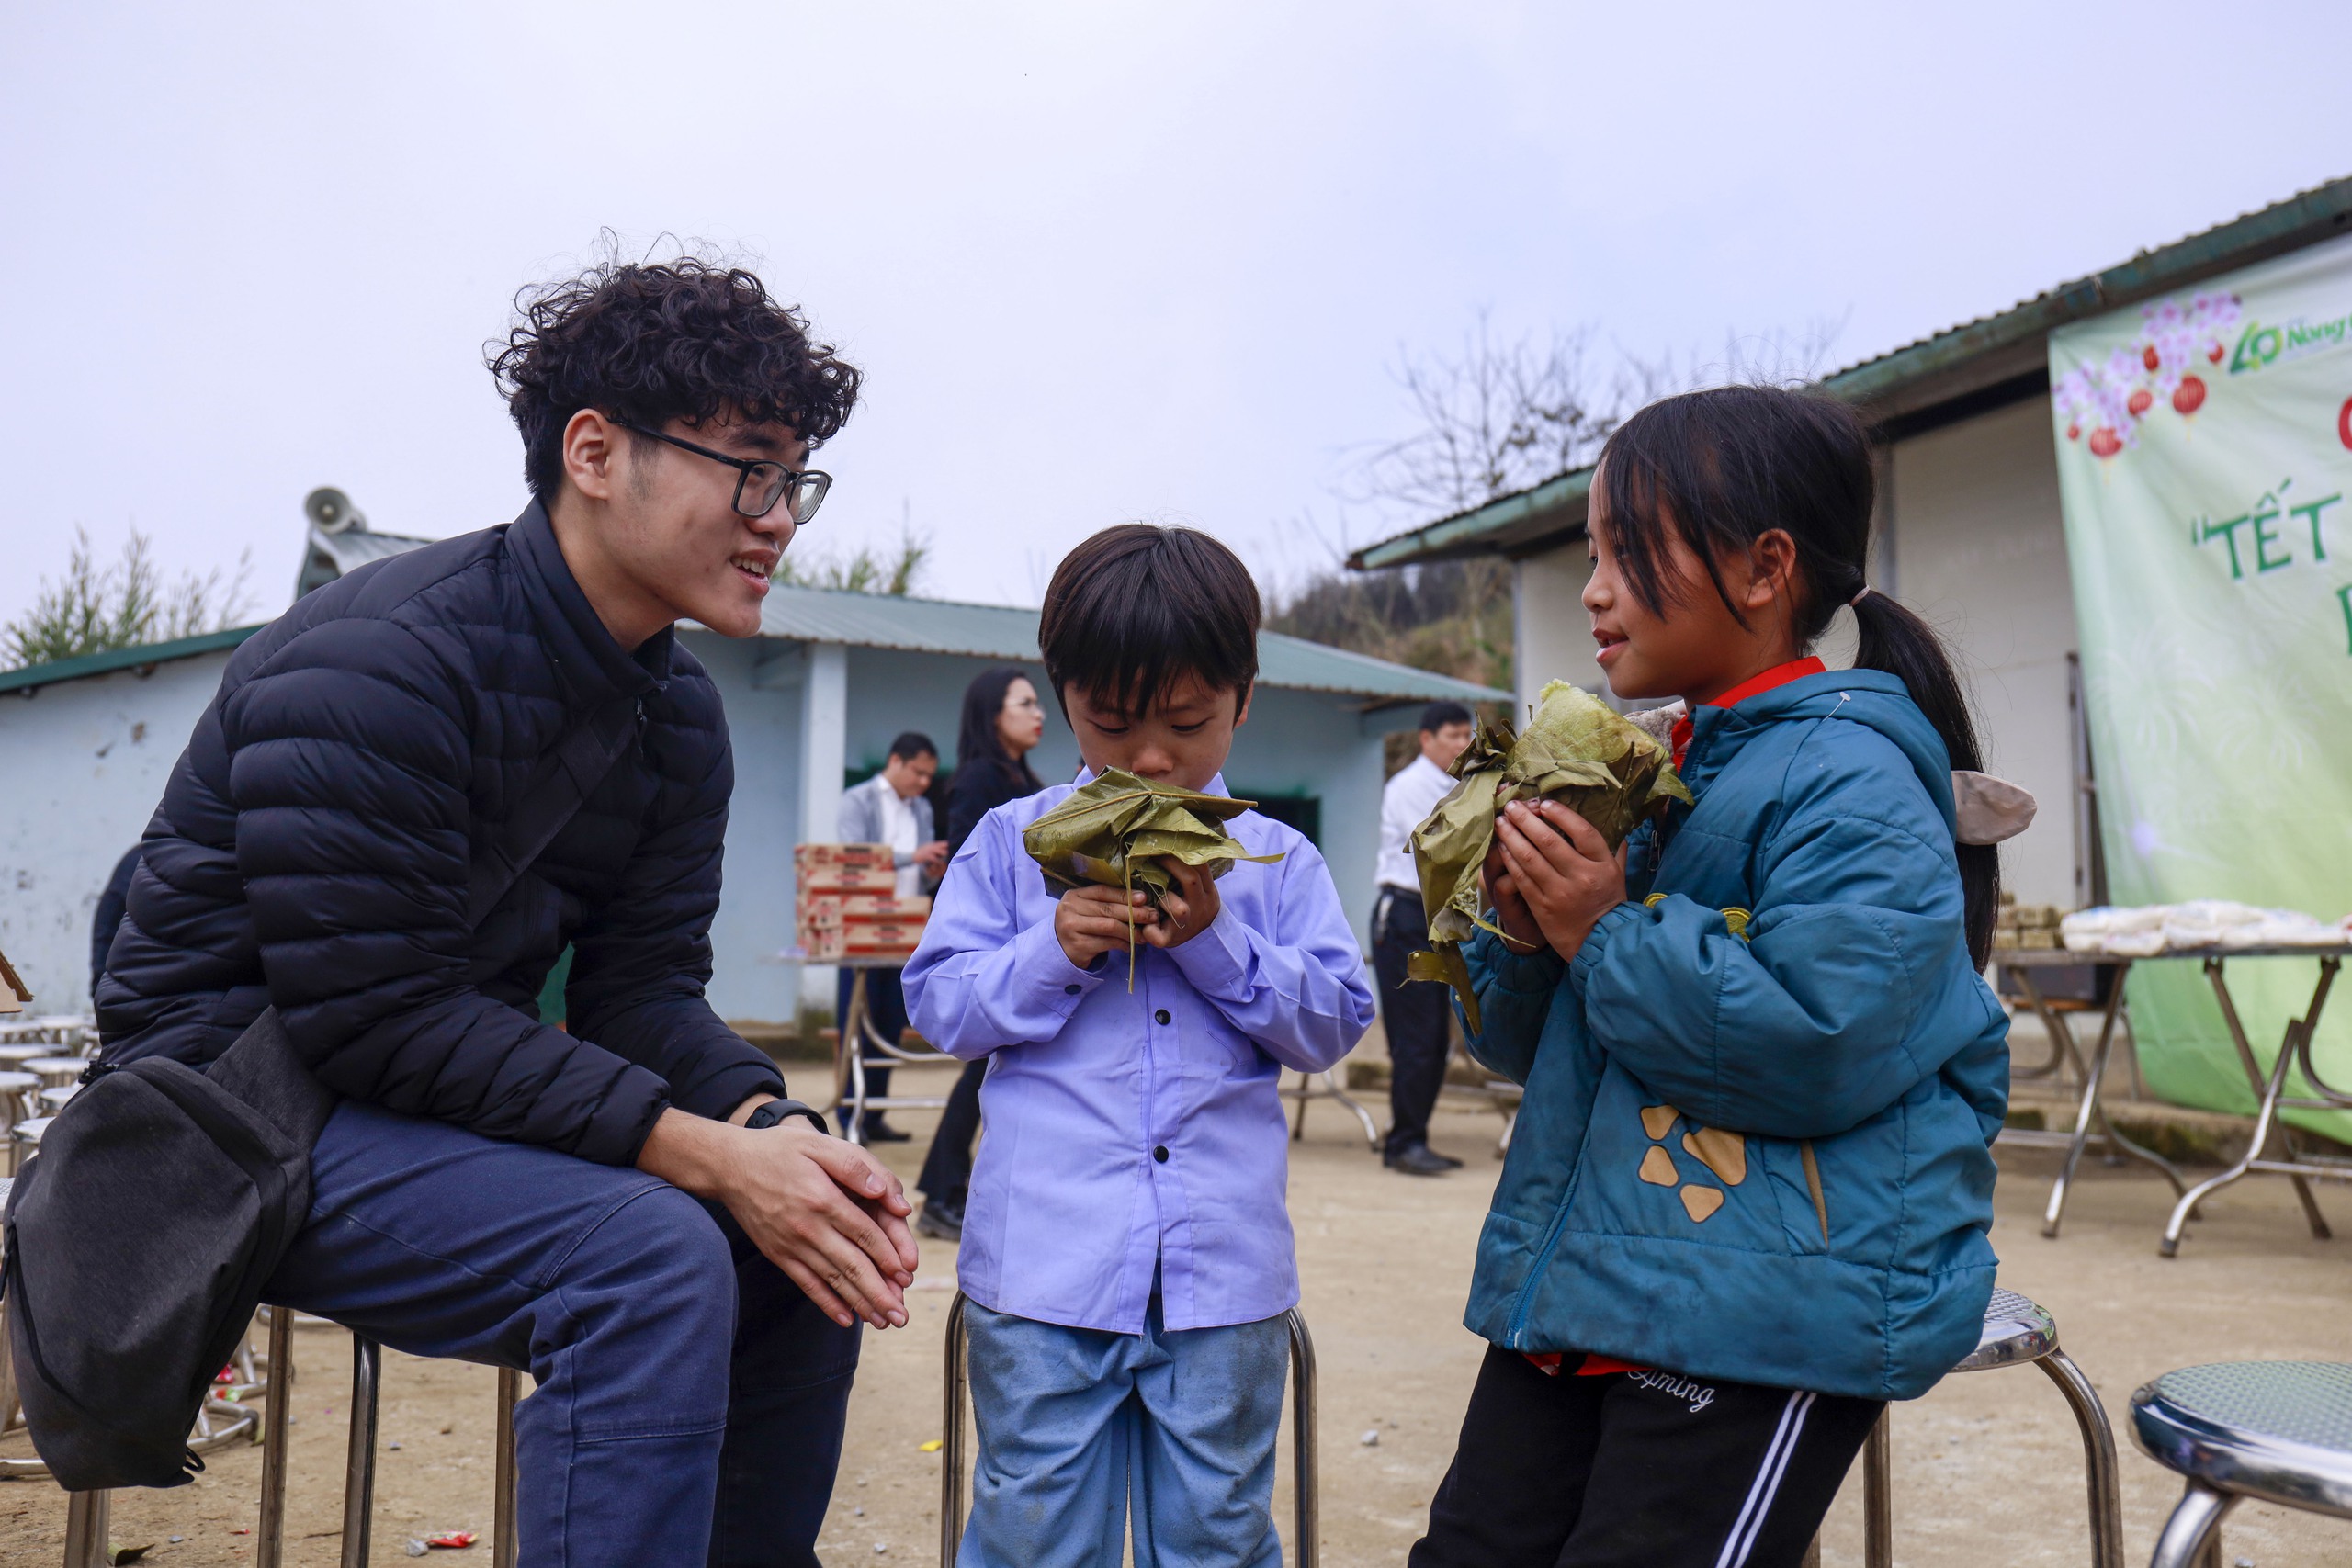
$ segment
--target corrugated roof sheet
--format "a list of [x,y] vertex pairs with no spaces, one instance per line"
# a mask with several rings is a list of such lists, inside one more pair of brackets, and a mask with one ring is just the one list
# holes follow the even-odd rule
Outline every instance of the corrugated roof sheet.
[[[763,605],[762,637],[1026,661],[1038,660],[1037,611],[913,598],[837,592],[778,585]],[[1266,685],[1397,701],[1501,701],[1510,694],[1272,632],[1260,635],[1261,681]],[[262,627],[256,625],[164,643],[130,648],[0,672],[0,693],[31,690],[52,683],[166,662],[235,647]],[[395,536],[370,535],[362,537],[415,547]]]
[[[1857,363],[1826,378],[1822,389],[1864,408],[1875,422],[1917,413],[2046,367],[2043,339],[2055,328],[2352,231],[2352,178],[2333,181],[2134,257],[2118,266],[2054,288],[1998,313],[1978,318]],[[1371,570],[1512,548],[1556,535],[1568,535],[1580,522],[1592,468],[1586,467],[1365,547],[1349,557],[1349,567]]]
[[[772,590],[763,606],[761,636],[1025,661],[1038,660],[1038,612],[1033,609],[779,586]],[[1396,700],[1508,701],[1509,693],[1268,631],[1260,636],[1261,682],[1266,685]]]

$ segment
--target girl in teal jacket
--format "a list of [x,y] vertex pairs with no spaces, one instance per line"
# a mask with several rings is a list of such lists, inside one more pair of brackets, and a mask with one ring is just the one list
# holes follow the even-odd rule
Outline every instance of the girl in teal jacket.
[[[1466,952],[1483,1015],[1472,1054],[1526,1088],[1508,1160],[1482,1235],[1466,1323],[1491,1346],[1413,1568],[1717,1568],[1797,1563],[1884,1401],[1917,1396],[1974,1347],[1993,1282],[1991,1143],[2006,1109],[2007,1019],[1982,978],[1998,894],[1994,850],[1956,844],[1951,771],[1981,765],[1960,684],[1933,632],[1865,581],[1873,479],[1866,431],[1845,406],[1792,390],[1730,387],[1645,408],[1608,442],[1591,491],[1589,612],[1601,665],[1621,698],[1685,701],[1673,738],[1695,806],[1675,805],[1611,853],[1589,823],[1555,803],[1508,807],[1487,873],[1496,924]],[[1849,603],[1860,626],[1858,667],[1831,672],[1805,652]]]

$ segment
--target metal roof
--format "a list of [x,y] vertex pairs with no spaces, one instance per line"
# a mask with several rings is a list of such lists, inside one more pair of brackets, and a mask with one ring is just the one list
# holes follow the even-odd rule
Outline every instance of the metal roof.
[[[763,608],[762,637],[1033,662],[1039,659],[1037,610],[779,585],[772,590]],[[1508,693],[1276,633],[1260,634],[1261,682],[1265,685],[1397,700],[1508,701]]]
[[356,525],[335,533],[323,533],[314,525],[309,530],[307,548],[294,595],[298,599],[369,562],[412,550],[433,541],[401,536],[375,533]]
[[264,627],[258,624],[164,642],[121,649],[29,666],[0,673],[0,692],[17,691],[28,694],[45,685],[129,670],[152,669],[154,665],[234,648]]
[[[906,597],[841,592],[777,585],[763,606],[761,637],[1035,662],[1038,658],[1037,611]],[[1269,631],[1260,637],[1261,682],[1265,685],[1399,701],[1503,701],[1510,694]],[[255,625],[167,642],[119,649],[0,672],[0,692],[32,692],[48,684],[137,669],[234,648],[263,627]],[[372,535],[359,536],[388,542],[398,536]]]
[[[1890,439],[1933,423],[1939,410],[1960,413],[2047,391],[2046,336],[2052,329],[2352,231],[2352,178],[2338,179],[2034,297],[2004,311],[1977,319],[1856,364],[1824,379],[1821,389],[1859,406]],[[1582,529],[1592,469],[1588,466],[1363,547],[1348,558],[1350,568],[1369,570],[1480,554],[1516,554],[1532,547],[1573,539]]]

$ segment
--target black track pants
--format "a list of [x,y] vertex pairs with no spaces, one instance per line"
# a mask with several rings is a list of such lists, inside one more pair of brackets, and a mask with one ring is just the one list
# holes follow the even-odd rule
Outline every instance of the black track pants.
[[1559,1376],[1549,1376],[1516,1353],[1489,1347],[1466,1414],[1455,1459],[1432,1502],[1429,1533],[1410,1552],[1408,1568],[1795,1568],[1883,1405],[1879,1402],[1645,1371],[1578,1378],[1573,1354]]

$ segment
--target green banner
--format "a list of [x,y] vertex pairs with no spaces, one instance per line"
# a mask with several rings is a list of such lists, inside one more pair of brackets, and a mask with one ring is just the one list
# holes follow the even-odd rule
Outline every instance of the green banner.
[[[2049,345],[2057,455],[2109,892],[2117,905],[2223,898],[2339,919],[2352,905],[2352,239],[2331,242],[2052,334]],[[2134,966],[2129,989],[2132,1021],[2150,1089],[2176,1103],[2245,1112],[2255,1106],[2209,983],[2195,962],[2151,961]],[[2227,977],[2248,1034],[2267,1070],[2287,1020],[2308,1006],[2318,966],[2312,959],[2232,960]],[[2314,1061],[2332,1082],[2352,1082],[2352,982],[2339,988],[2320,1030]],[[2326,1112],[2297,1119],[2337,1137],[2352,1136],[2352,1119]]]

